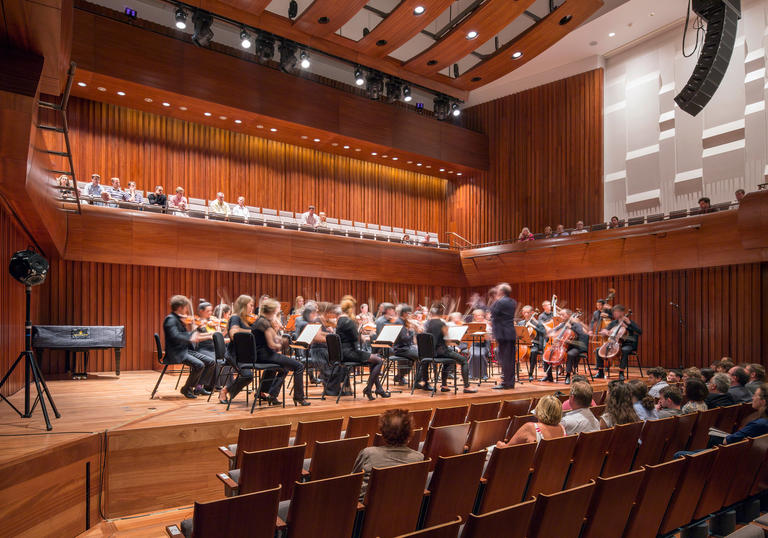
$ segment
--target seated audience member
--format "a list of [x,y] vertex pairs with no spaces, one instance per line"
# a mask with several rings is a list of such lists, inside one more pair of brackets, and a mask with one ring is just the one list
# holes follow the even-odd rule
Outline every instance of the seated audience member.
[[404,244],[411,244],[411,242],[412,242],[410,237],[409,234],[405,233],[402,238],[401,242]]
[[572,410],[565,413],[562,418],[561,425],[564,427],[566,435],[570,435],[595,431],[600,430],[600,423],[589,408],[592,401],[592,388],[587,382],[572,382],[570,390],[570,394],[568,402]]
[[245,199],[243,196],[239,196],[237,200],[237,204],[231,210],[231,215],[243,217],[247,220],[249,216],[249,211],[245,204]]
[[639,418],[644,421],[649,420],[655,420],[659,418],[655,408],[655,399],[649,394],[647,385],[642,380],[636,379],[629,382],[630,391],[633,403],[633,407]]
[[190,344],[196,344],[204,340],[211,339],[213,335],[188,330],[186,325],[181,318],[186,315],[191,316],[193,313],[191,304],[188,298],[177,294],[170,299],[171,313],[164,319],[163,328],[165,336],[165,351],[167,361],[171,364],[186,364],[190,369],[190,373],[185,384],[181,389],[181,393],[188,398],[196,398],[197,394],[210,394],[205,389],[195,389],[199,383],[208,383],[214,371],[215,361],[211,358],[190,348]]
[[749,390],[751,394],[754,394],[757,389],[763,382],[764,384],[766,374],[765,369],[761,364],[749,364],[746,369],[749,375],[749,382],[744,386]]
[[565,225],[559,224],[556,228],[555,232],[552,237],[565,237],[569,236],[569,233],[565,231],[564,226]]
[[140,192],[136,189],[136,185],[135,181],[128,181],[128,187],[123,193],[123,200],[134,203],[139,204],[143,203],[143,198]]
[[[96,173],[91,175],[91,183],[86,187],[85,194],[95,199],[100,199],[102,191],[106,189],[105,187],[100,184],[100,175]],[[101,205],[99,202],[93,205]]]
[[427,234],[424,239],[423,244],[425,246],[437,246],[438,244],[437,239],[436,237],[431,235],[432,234]]
[[553,235],[551,226],[545,226],[543,233],[545,239],[551,238]]
[[682,414],[681,406],[682,404],[682,393],[676,386],[667,386],[661,389],[659,400],[656,406],[659,419],[667,418]]
[[412,434],[412,420],[408,410],[404,409],[391,409],[384,412],[379,419],[379,429],[384,442],[384,446],[373,446],[363,449],[358,455],[351,473],[364,472],[360,497],[361,502],[364,499],[368,486],[372,468],[384,468],[423,461],[424,457],[422,453],[412,449],[407,446]]
[[612,216],[608,225],[609,229],[622,227],[618,217],[616,216]]
[[498,441],[496,447],[502,448],[519,444],[534,442],[538,443],[543,439],[552,439],[566,436],[565,427],[561,424],[562,416],[562,405],[559,399],[552,395],[547,395],[540,399],[535,409],[535,414],[538,420],[537,422],[531,422],[523,424],[520,428],[508,442]]
[[313,227],[317,225],[319,219],[316,214],[314,205],[310,205],[307,212],[301,214],[300,220],[300,224],[304,226],[311,226]]
[[733,398],[736,403],[746,403],[752,400],[752,393],[746,388],[746,384],[750,381],[750,377],[745,368],[734,366],[729,371],[731,382],[728,392]]
[[533,234],[530,231],[528,227],[523,227],[518,237],[518,242],[532,241],[534,238]]
[[579,220],[576,224],[576,225],[575,229],[571,232],[571,235],[578,234],[587,233],[588,231],[584,226],[584,225],[583,221]]
[[224,192],[218,192],[215,200],[211,201],[209,204],[209,212],[220,215],[229,216],[230,212],[230,208],[228,204],[224,201]]
[[689,379],[685,385],[685,395],[688,401],[682,408],[682,414],[694,413],[698,411],[704,411],[708,409],[705,400],[708,394],[707,386],[702,382],[696,379]]
[[636,422],[640,420],[633,406],[630,390],[628,385],[618,381],[610,381],[608,388],[608,392],[605,411],[600,420],[601,429],[606,429],[618,425]]
[[768,433],[768,416],[766,416],[766,410],[768,394],[768,384],[763,383],[755,392],[751,400],[753,409],[757,412],[757,418],[749,422],[741,429],[725,438],[725,444],[730,444],[738,442],[748,437],[754,438]]
[[745,190],[743,189],[737,189],[735,192],[735,197],[737,201],[737,202],[741,203],[741,202],[745,196]]
[[188,203],[187,199],[184,195],[184,189],[180,186],[176,188],[176,194],[168,198],[168,209],[174,209],[179,211],[186,212],[187,210]]
[[71,179],[65,173],[55,178],[55,184],[63,189],[58,192],[60,192],[60,197],[67,199],[73,199],[75,198],[74,194],[70,191],[64,189],[70,189],[73,187]]
[[111,180],[111,186],[108,190],[112,198],[116,201],[125,201],[125,194],[121,187],[120,179],[117,177],[112,177]]
[[698,201],[699,209],[700,207],[701,212],[707,213],[711,211],[711,202],[709,198],[707,197],[701,197]]
[[154,205],[158,205],[165,208],[167,201],[167,197],[164,193],[163,186],[157,185],[154,192],[149,194],[148,197],[149,204]]
[[649,395],[657,400],[660,396],[660,392],[663,388],[668,386],[668,382],[664,379],[667,377],[667,373],[664,368],[659,367],[655,367],[648,370],[648,377],[652,385],[648,391]]
[[[683,376],[683,372],[677,369],[672,369],[667,372],[666,376],[666,380],[668,384],[678,383],[684,380]],[[698,370],[694,366],[692,370]]]
[[[571,383],[583,382],[589,384],[589,378],[583,375],[576,374],[572,376]],[[562,407],[563,412],[569,411],[573,408],[570,407],[570,399],[563,402]],[[596,406],[597,404],[593,398],[590,403],[590,406]]]
[[[696,367],[690,367],[683,370],[681,380],[683,384],[689,379],[698,379],[704,382],[704,377],[700,369]],[[670,371],[668,374],[668,383],[670,382],[669,379],[670,374],[676,371]]]
[[117,200],[112,197],[112,193],[106,190],[102,190],[100,198],[100,203],[94,203],[94,205],[98,205],[112,207],[117,207]]
[[316,225],[316,227],[328,227],[327,216],[325,212],[319,212],[318,217],[318,221]]
[[705,383],[709,382],[716,372],[711,368],[703,368],[700,370],[701,376],[702,378]]
[[705,401],[709,409],[734,405],[736,402],[733,397],[729,392],[731,380],[729,374],[720,373],[716,373],[707,384],[709,391]]
[[729,373],[730,369],[736,366],[731,357],[722,357],[719,362],[719,366],[716,370],[716,372]]

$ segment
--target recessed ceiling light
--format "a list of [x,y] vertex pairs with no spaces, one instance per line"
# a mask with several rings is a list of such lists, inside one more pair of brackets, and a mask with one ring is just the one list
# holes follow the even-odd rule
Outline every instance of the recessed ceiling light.
[[417,166],[420,166],[418,167],[422,166],[422,163],[417,163]]
[[226,120],[227,118],[227,116],[222,116],[224,115],[218,117],[220,118],[218,119],[222,120]]
[[431,169],[431,165],[426,165],[427,170],[428,169]]
[[377,152],[372,152],[371,154],[372,156],[376,156],[378,155]]
[[313,141],[316,142],[320,142],[320,139],[318,138],[314,138]]
[[457,176],[462,176],[462,174],[463,173],[459,172],[458,171]]
[[146,97],[145,99],[144,97],[144,101],[148,103],[154,102],[152,98]]
[[163,101],[162,106],[167,107],[171,106],[170,105],[170,103],[166,102],[164,102]]
[[209,117],[213,115],[209,112],[205,112],[204,115],[207,117]]
[[394,161],[397,161],[398,159],[398,157],[392,157],[393,162]]
[[412,164],[413,162],[414,161],[411,160],[407,161],[407,164]]
[[273,132],[277,132],[277,129],[273,127],[274,128],[270,128],[270,131]]
[[355,148],[356,153],[357,152],[359,152],[362,150],[359,148]]
[[105,87],[99,86],[98,88],[97,86],[97,90],[103,92],[107,91]]
[[86,87],[88,85],[84,82],[78,82],[78,86],[82,87]]
[[345,145],[344,144],[343,149],[350,149],[350,146],[349,145]]
[[420,15],[424,13],[425,11],[425,7],[420,5],[419,5],[415,7],[413,11],[414,15]]
[[239,119],[235,119],[237,120],[234,120],[236,124],[241,124],[242,122],[243,121]]
[[308,136],[306,135],[301,135],[301,137],[300,138],[304,140],[308,139]]
[[440,172],[444,172],[445,170],[444,168],[440,168],[439,171]]
[[257,127],[255,128],[259,129],[263,129],[263,125],[259,124],[255,126]]
[[474,39],[478,36],[478,32],[473,30],[471,31],[469,31],[466,35],[466,39],[470,40]]
[[178,108],[182,111],[187,111],[188,109],[189,108],[185,106],[181,106]]
[[615,32],[611,32],[607,35],[610,37],[614,37],[616,35]]
[[452,170],[447,172],[450,174],[453,174],[453,171]]
[[382,158],[388,158],[388,155],[384,154],[383,153]]
[[339,144],[337,142],[333,142],[330,144],[334,147],[337,147]]
[[126,95],[125,92],[121,91],[115,92],[118,93],[116,94],[120,96],[124,96]]
[[522,57],[523,55],[524,54],[520,51],[517,51],[512,54],[512,59],[518,59]]

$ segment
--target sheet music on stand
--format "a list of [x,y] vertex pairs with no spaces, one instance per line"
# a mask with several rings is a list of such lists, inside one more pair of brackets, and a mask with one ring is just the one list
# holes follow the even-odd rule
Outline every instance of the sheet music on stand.
[[375,343],[380,345],[382,344],[393,345],[397,339],[400,333],[403,328],[403,325],[397,324],[388,324],[384,325],[378,337],[375,341]]
[[304,328],[299,336],[294,343],[303,347],[309,347],[320,330],[321,328],[321,324],[307,324]]
[[477,340],[484,339],[487,334],[487,327],[485,322],[471,322],[466,325],[467,331],[463,338],[463,341],[470,342],[476,342]]
[[520,345],[532,345],[532,340],[531,336],[527,327],[523,326],[515,326],[515,328],[517,339],[517,343]]
[[445,338],[446,341],[451,341],[460,342],[469,328],[467,325],[462,325],[458,326],[448,326],[448,334]]

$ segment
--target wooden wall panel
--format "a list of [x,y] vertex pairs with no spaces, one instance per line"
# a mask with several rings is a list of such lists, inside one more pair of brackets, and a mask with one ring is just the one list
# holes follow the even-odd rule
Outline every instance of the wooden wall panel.
[[[709,268],[634,274],[611,277],[589,278],[512,284],[514,296],[520,305],[529,304],[540,307],[540,303],[556,294],[564,307],[583,309],[591,317],[597,299],[606,297],[611,286],[616,289],[616,303],[622,303],[633,310],[633,317],[643,330],[639,349],[645,366],[677,367],[679,350],[677,313],[669,302],[679,304],[685,321],[683,336],[684,365],[704,367],[725,356],[730,356],[737,362],[756,362],[768,365],[768,359],[762,338],[766,317],[764,297],[768,291],[768,264],[752,263]],[[483,295],[488,288],[474,288]]]
[[603,219],[602,184],[603,121],[602,116],[603,88],[603,70],[598,69],[470,108],[463,113],[465,125],[489,135],[491,171],[462,181],[454,180],[449,195],[450,229],[475,243],[495,241],[517,237],[523,225],[540,232],[547,225],[554,227],[561,223],[568,227],[583,219],[587,225]]
[[100,172],[104,184],[113,176],[119,176],[126,187],[128,180],[136,180],[139,190],[152,190],[159,183],[170,193],[179,185],[185,188],[189,197],[212,199],[220,189],[229,201],[235,202],[238,195],[246,196],[247,204],[281,210],[302,211],[311,203],[332,217],[410,228],[439,233],[442,240],[446,226],[446,200],[447,182],[436,177],[414,173],[202,125],[106,104],[72,98],[68,117],[77,177],[86,182],[92,172]]

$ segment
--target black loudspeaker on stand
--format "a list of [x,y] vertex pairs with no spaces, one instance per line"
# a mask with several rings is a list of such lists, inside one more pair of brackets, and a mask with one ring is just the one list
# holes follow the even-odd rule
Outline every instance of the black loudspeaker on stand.
[[[48,262],[40,255],[31,250],[16,252],[11,259],[9,271],[14,278],[25,285],[25,302],[26,306],[25,327],[25,348],[18,356],[0,382],[0,399],[5,402],[22,418],[30,418],[38,402],[40,404],[48,432],[53,429],[51,424],[45,400],[47,399],[56,418],[61,416],[56,407],[32,349],[31,296],[31,287],[44,282],[49,266]],[[2,388],[20,363],[24,360],[25,373],[24,386],[24,411],[20,410],[2,394]],[[37,394],[35,400],[31,403],[30,385],[33,380]]]

